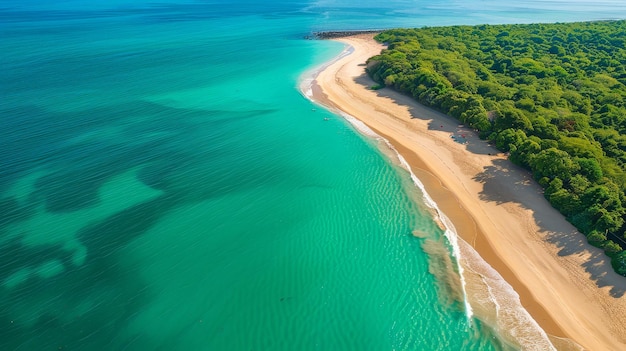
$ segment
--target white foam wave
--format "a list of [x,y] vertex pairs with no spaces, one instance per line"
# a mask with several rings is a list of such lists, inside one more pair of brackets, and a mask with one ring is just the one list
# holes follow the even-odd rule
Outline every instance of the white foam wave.
[[342,112],[339,113],[354,127],[362,134],[366,136],[377,140],[381,140],[387,142],[384,138],[381,137],[375,132],[366,125],[366,124],[352,116]]
[[[315,103],[320,104],[313,95],[313,85],[317,76],[322,71],[337,61],[350,54],[355,50],[352,46],[346,45],[340,54],[331,60],[304,72],[300,77],[298,84],[299,91],[308,99]],[[333,109],[333,112],[340,113],[339,111]],[[324,106],[328,108],[330,107]]]
[[425,204],[435,211],[439,219],[443,224],[445,228],[444,235],[452,248],[452,254],[454,258],[460,278],[463,296],[463,301],[465,309],[465,314],[470,324],[473,316],[473,311],[467,295],[466,281],[465,279],[463,267],[461,263],[461,253],[458,241],[458,236],[455,227],[449,219],[438,207],[436,203],[427,192],[423,184],[412,171],[408,163],[395,149],[387,140],[388,147],[395,151],[399,160],[401,165],[408,171],[413,182],[422,192]]
[[545,331],[539,325],[522,305],[517,293],[492,266],[483,260],[473,247],[464,241],[460,241],[464,259],[463,264],[473,273],[479,275],[482,281],[487,288],[487,296],[476,296],[477,303],[486,302],[494,304],[495,320],[491,326],[505,339],[514,340],[522,350],[536,351],[549,350],[556,350]]
[[486,285],[489,301],[493,302],[495,310],[496,316],[497,317],[500,313],[501,306],[500,305],[497,298],[496,299],[496,294],[493,289],[491,284],[490,283],[485,277],[484,275],[481,275],[481,278],[482,282]]

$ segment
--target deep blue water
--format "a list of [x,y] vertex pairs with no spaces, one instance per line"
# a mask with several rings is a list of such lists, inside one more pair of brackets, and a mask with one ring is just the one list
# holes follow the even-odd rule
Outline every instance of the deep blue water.
[[392,350],[494,350],[502,346],[485,325],[467,316],[461,302],[448,302],[447,293],[429,271],[429,260],[413,230],[430,233],[430,240],[447,249],[443,234],[426,211],[407,174],[388,161],[375,142],[362,136],[342,119],[312,104],[297,90],[302,74],[339,54],[343,46],[333,42],[304,40],[312,31],[488,23],[541,22],[626,18],[626,6],[619,1],[352,1],[77,1],[1,0],[0,5],[0,203],[0,349],[5,350]]

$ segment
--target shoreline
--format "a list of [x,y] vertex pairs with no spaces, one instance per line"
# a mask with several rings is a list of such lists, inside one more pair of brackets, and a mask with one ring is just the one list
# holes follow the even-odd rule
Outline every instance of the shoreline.
[[[310,94],[315,101],[332,109],[344,112],[362,122],[391,144],[405,160],[442,212],[451,220],[461,240],[462,264],[468,284],[468,298],[478,317],[497,331],[506,340],[523,344],[524,349],[546,349],[532,341],[547,333],[558,350],[580,349],[575,342],[590,350],[626,350],[626,279],[613,272],[608,259],[600,250],[588,244],[581,234],[547,203],[540,188],[526,171],[512,164],[494,148],[456,120],[419,104],[410,98],[386,88],[375,91],[365,88],[374,84],[364,71],[365,60],[381,52],[383,45],[373,40],[373,33],[331,39],[344,43],[350,48],[315,72]],[[500,275],[516,292],[501,295],[502,299],[513,306],[517,295],[523,307],[514,318],[505,318],[497,303],[490,300],[494,284],[499,285]],[[481,264],[479,259],[471,259],[474,249],[489,265]],[[527,310],[532,318],[522,319]],[[534,330],[533,322],[541,327]],[[502,292],[508,288],[497,286]]]

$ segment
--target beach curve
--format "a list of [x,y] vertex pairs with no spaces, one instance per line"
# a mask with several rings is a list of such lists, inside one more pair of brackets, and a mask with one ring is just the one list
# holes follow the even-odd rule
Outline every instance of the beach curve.
[[[541,189],[527,172],[511,163],[488,143],[479,139],[475,133],[451,118],[419,104],[408,97],[386,88],[375,91],[367,88],[375,83],[364,74],[365,62],[384,48],[373,39],[373,34],[359,34],[354,36],[332,39],[342,42],[350,49],[317,71],[310,92],[311,98],[323,105],[356,118],[390,143],[408,163],[412,172],[420,179],[429,195],[452,222],[462,240],[463,265],[466,271],[472,307],[478,310],[477,315],[507,339],[521,344],[522,349],[542,349],[545,345],[532,343],[538,332],[530,329],[535,322],[549,335],[553,345],[559,350],[580,349],[579,345],[588,350],[626,350],[626,279],[613,272],[608,258],[598,249],[586,243],[585,238],[544,200]],[[508,287],[496,286],[500,276],[516,291],[507,295],[506,302],[518,296],[525,310],[510,312],[511,306],[488,306],[485,296]],[[533,317],[521,324],[518,320],[526,310]]]

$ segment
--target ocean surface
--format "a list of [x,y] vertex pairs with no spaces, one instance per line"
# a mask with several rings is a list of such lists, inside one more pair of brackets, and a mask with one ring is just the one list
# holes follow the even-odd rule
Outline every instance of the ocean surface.
[[0,0],[0,346],[1,350],[497,350],[506,348],[498,330],[476,319],[461,292],[449,288],[448,276],[437,274],[437,267],[456,261],[453,233],[440,230],[422,193],[383,142],[358,131],[351,123],[308,100],[300,87],[312,71],[344,50],[337,42],[304,39],[314,31],[492,23],[556,22],[626,18],[626,4],[622,1],[370,0],[289,1],[285,0],[145,1],[113,0],[82,1]]

